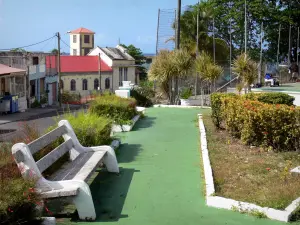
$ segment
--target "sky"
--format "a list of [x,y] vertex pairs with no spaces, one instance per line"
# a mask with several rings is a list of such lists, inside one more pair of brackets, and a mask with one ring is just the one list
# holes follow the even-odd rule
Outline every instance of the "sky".
[[[69,44],[69,36],[68,31],[74,30],[80,27],[84,27],[95,32],[95,45],[103,47],[115,47],[118,43],[120,37],[120,43],[128,45],[132,44],[139,48],[145,53],[155,53],[156,43],[158,9],[175,9],[177,6],[177,0],[0,0],[0,49],[9,49],[28,45],[45,40],[60,32],[63,41]],[[32,47],[26,48],[27,51],[49,51],[57,47],[57,38],[53,39]],[[182,6],[196,4],[198,0],[182,0]],[[61,45],[62,51],[66,52],[70,51],[68,46],[63,43]]]

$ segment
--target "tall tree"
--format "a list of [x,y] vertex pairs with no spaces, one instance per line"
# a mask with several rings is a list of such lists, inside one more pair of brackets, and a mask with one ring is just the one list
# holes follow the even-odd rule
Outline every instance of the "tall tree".
[[128,54],[132,56],[135,60],[136,65],[138,65],[137,68],[139,72],[140,76],[140,79],[145,79],[147,75],[147,73],[146,68],[142,66],[146,61],[145,61],[146,59],[143,54],[140,48],[138,48],[131,44],[127,46],[124,44],[120,44],[120,45],[128,50]]

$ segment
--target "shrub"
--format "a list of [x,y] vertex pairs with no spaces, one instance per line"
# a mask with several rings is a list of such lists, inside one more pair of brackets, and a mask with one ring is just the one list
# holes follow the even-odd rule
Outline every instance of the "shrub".
[[136,100],[132,98],[122,98],[115,95],[110,95],[106,94],[96,98],[91,104],[89,110],[90,112],[95,114],[99,116],[103,116],[112,119],[114,123],[121,124],[125,124],[129,122],[134,116],[138,114],[137,110],[136,109]]
[[214,123],[216,127],[220,128],[221,118],[221,108],[222,100],[221,102],[222,97],[231,96],[237,96],[236,94],[232,93],[225,93],[227,94],[221,93],[215,93],[211,94],[211,99],[212,117],[213,123]]
[[264,103],[273,104],[284,104],[290,106],[292,106],[295,99],[295,98],[285,93],[275,92],[271,92],[273,93],[264,93],[258,94],[250,93],[245,95],[245,98],[251,100],[257,100]]
[[71,93],[67,91],[64,91],[62,94],[62,102],[65,103],[73,102],[77,102],[81,100],[81,98],[80,94],[76,93],[78,94],[74,93]]
[[287,94],[283,93],[263,93],[265,94],[261,94],[258,98],[258,101],[271,104],[284,104],[290,106],[292,106],[295,99],[295,98]]
[[111,134],[111,122],[108,118],[100,117],[94,114],[88,113],[80,112],[75,116],[76,115],[70,113],[65,115],[64,118],[65,119],[69,121],[79,141],[82,145],[86,147],[104,145],[110,145],[111,143],[110,132]]
[[[220,126],[223,121],[226,130],[233,136],[241,139],[244,144],[268,147],[277,151],[294,151],[300,149],[300,108],[298,107],[276,104],[278,105],[262,103],[258,101],[248,100],[244,98],[233,98],[228,96],[219,98],[218,101],[214,100],[215,108],[217,108],[217,116],[215,116],[218,120],[216,125]],[[221,98],[221,108],[220,105],[220,100]]]
[[39,103],[37,99],[35,99],[35,101],[31,104],[31,108],[36,108],[41,106],[40,101]]
[[183,88],[183,89],[180,96],[182,100],[183,99],[190,99],[188,98],[192,96],[192,92],[191,88]]
[[153,89],[153,83],[148,81],[149,82],[145,81],[140,83],[139,87],[136,87],[131,90],[131,97],[133,97],[136,101],[138,106],[147,107],[149,107],[153,105],[152,100],[155,96],[155,92]]
[[12,144],[1,144],[0,159],[0,218],[1,224],[32,224],[36,213],[35,209],[36,205],[40,200],[38,195],[34,192],[35,180],[25,180],[22,178],[18,168],[11,155],[11,150]]

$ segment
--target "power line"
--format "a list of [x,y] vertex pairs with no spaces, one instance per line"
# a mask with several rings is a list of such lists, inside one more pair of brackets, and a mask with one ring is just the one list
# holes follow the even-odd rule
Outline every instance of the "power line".
[[40,44],[45,42],[57,36],[55,35],[45,40],[32,44],[25,46],[17,47],[6,49],[0,49],[0,51],[7,51],[12,49],[25,48]]
[[72,46],[71,48],[70,45],[69,45],[62,39],[60,39],[63,43],[71,49],[73,50]]

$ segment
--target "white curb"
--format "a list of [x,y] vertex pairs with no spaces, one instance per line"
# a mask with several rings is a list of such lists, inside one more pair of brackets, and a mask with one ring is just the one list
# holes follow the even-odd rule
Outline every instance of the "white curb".
[[205,106],[190,106],[174,105],[169,105],[157,104],[152,107],[156,108],[160,107],[165,108],[198,108],[211,109],[211,107]]
[[279,210],[271,208],[257,206],[257,205],[245,202],[242,202],[231,199],[226,198],[217,196],[213,196],[215,193],[214,183],[213,179],[212,170],[210,162],[209,155],[207,147],[207,143],[205,127],[203,122],[202,115],[198,113],[199,121],[199,128],[200,132],[201,148],[203,163],[205,179],[206,193],[206,204],[213,207],[227,209],[232,210],[233,207],[237,208],[241,211],[245,210],[250,212],[253,211],[264,213],[268,218],[284,222],[288,222],[292,213],[296,209],[300,202],[300,198],[298,198],[292,202],[289,206],[284,209],[286,210]]

